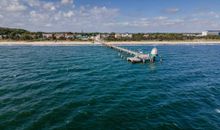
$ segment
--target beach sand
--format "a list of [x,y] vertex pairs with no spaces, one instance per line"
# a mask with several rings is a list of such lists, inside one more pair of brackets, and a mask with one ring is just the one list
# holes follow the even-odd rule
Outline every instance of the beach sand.
[[85,45],[90,45],[93,43],[91,42],[83,42],[81,41],[77,42],[73,41],[75,42],[65,41],[57,41],[59,42],[51,41],[46,41],[34,42],[18,41],[2,41],[4,42],[0,42],[0,45],[10,45],[8,46],[13,45],[25,45],[30,46],[28,45],[33,46],[70,46]]
[[133,41],[129,41],[127,42],[107,42],[110,44],[123,44],[121,45],[126,44],[130,45],[134,44],[143,45],[141,44],[146,45],[144,44],[149,45],[177,45],[179,44],[182,45],[180,44],[185,45],[192,45],[190,44],[195,45],[207,45],[220,44],[220,41],[139,41],[141,42]]
[[[95,43],[84,41],[57,41],[59,42],[52,41],[45,41],[35,42],[17,41],[1,41],[0,44],[0,46],[3,45],[7,46],[18,45],[36,46],[72,46],[89,45],[100,45],[100,43]],[[176,45],[180,44],[185,45],[207,45],[220,44],[220,41],[127,41],[123,42],[107,42],[108,44],[121,45]]]

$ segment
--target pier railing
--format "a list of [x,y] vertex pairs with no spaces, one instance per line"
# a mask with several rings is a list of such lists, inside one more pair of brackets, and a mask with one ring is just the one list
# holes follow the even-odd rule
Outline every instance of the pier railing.
[[105,46],[113,49],[123,53],[126,53],[130,55],[135,56],[133,57],[127,58],[128,61],[135,62],[146,62],[147,60],[152,61],[154,61],[154,57],[151,57],[150,54],[145,54],[137,52],[131,50],[116,46],[112,44],[106,43],[106,42],[102,40],[99,40],[96,42],[100,43]]

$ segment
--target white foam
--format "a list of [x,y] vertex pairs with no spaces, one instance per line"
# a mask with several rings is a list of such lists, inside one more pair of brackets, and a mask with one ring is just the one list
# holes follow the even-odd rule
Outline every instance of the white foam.
[[220,113],[220,109],[216,109],[214,110],[218,113]]

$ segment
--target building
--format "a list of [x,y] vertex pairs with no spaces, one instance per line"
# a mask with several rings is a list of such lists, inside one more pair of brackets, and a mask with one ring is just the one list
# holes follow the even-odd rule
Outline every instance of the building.
[[120,35],[124,38],[132,38],[134,36],[132,34],[127,33]]
[[75,37],[76,36],[72,33],[65,33],[65,38],[68,39],[74,39]]
[[43,38],[44,38],[48,39],[53,37],[53,34],[51,33],[44,33],[42,34]]
[[101,39],[101,35],[99,34],[95,36],[94,40],[99,41]]
[[119,33],[115,34],[115,36],[116,40],[118,38],[132,38],[133,36],[133,35],[128,33],[124,33],[120,34],[122,33]]
[[76,39],[77,39],[85,41],[89,40],[89,37],[87,35],[83,35],[79,34],[77,36],[76,34]]
[[57,33],[53,35],[55,36],[54,37],[57,39],[65,38],[65,34],[61,33]]
[[108,33],[105,34],[101,34],[100,37],[102,38],[106,38],[110,37],[110,34],[106,34]]
[[95,40],[96,36],[90,36],[89,39],[91,40]]
[[202,34],[202,36],[206,36],[210,35],[215,36],[220,36],[220,30],[206,30],[208,31],[203,31]]
[[148,34],[144,34],[143,37],[145,38],[149,38],[151,36]]
[[202,36],[201,33],[183,33],[183,36],[192,37],[201,37]]
[[116,38],[121,38],[121,34],[118,34],[118,33],[114,35],[115,38],[118,39]]

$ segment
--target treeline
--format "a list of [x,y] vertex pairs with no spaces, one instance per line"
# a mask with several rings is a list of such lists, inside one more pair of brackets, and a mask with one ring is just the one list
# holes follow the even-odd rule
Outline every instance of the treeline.
[[54,40],[70,40],[74,41],[75,40],[80,41],[78,40],[86,41],[90,41],[94,40],[96,36],[100,34],[101,38],[107,41],[177,41],[186,40],[184,41],[191,40],[220,40],[220,36],[201,36],[201,34],[197,33],[131,33],[100,33],[96,32],[92,33],[84,33],[60,32],[53,32],[49,33],[41,32],[31,32],[23,29],[5,28],[1,28],[0,26],[0,39],[5,40],[23,40],[40,41],[47,40],[45,41]]
[[31,32],[23,29],[5,28],[0,27],[0,39],[5,40],[17,40],[15,41],[24,40],[39,41],[62,40],[79,40],[88,41],[92,38],[98,35],[99,33],[96,32],[92,33],[81,33],[75,32],[77,33],[67,32]]
[[42,33],[36,33],[30,32],[26,30],[22,29],[6,28],[4,28],[0,27],[0,33],[1,39],[18,40],[28,40],[37,39],[37,38],[42,36]]
[[210,39],[213,40],[220,40],[220,36],[213,36],[215,35],[211,36],[213,35],[210,35],[203,37],[203,39],[210,40]]
[[111,33],[110,36],[105,38],[105,40],[110,41],[178,41],[185,40],[183,41],[192,40],[220,40],[220,36],[201,36],[200,34],[194,33],[190,34],[180,33],[141,33],[133,34],[132,37],[122,37],[118,38],[114,37],[115,33]]

